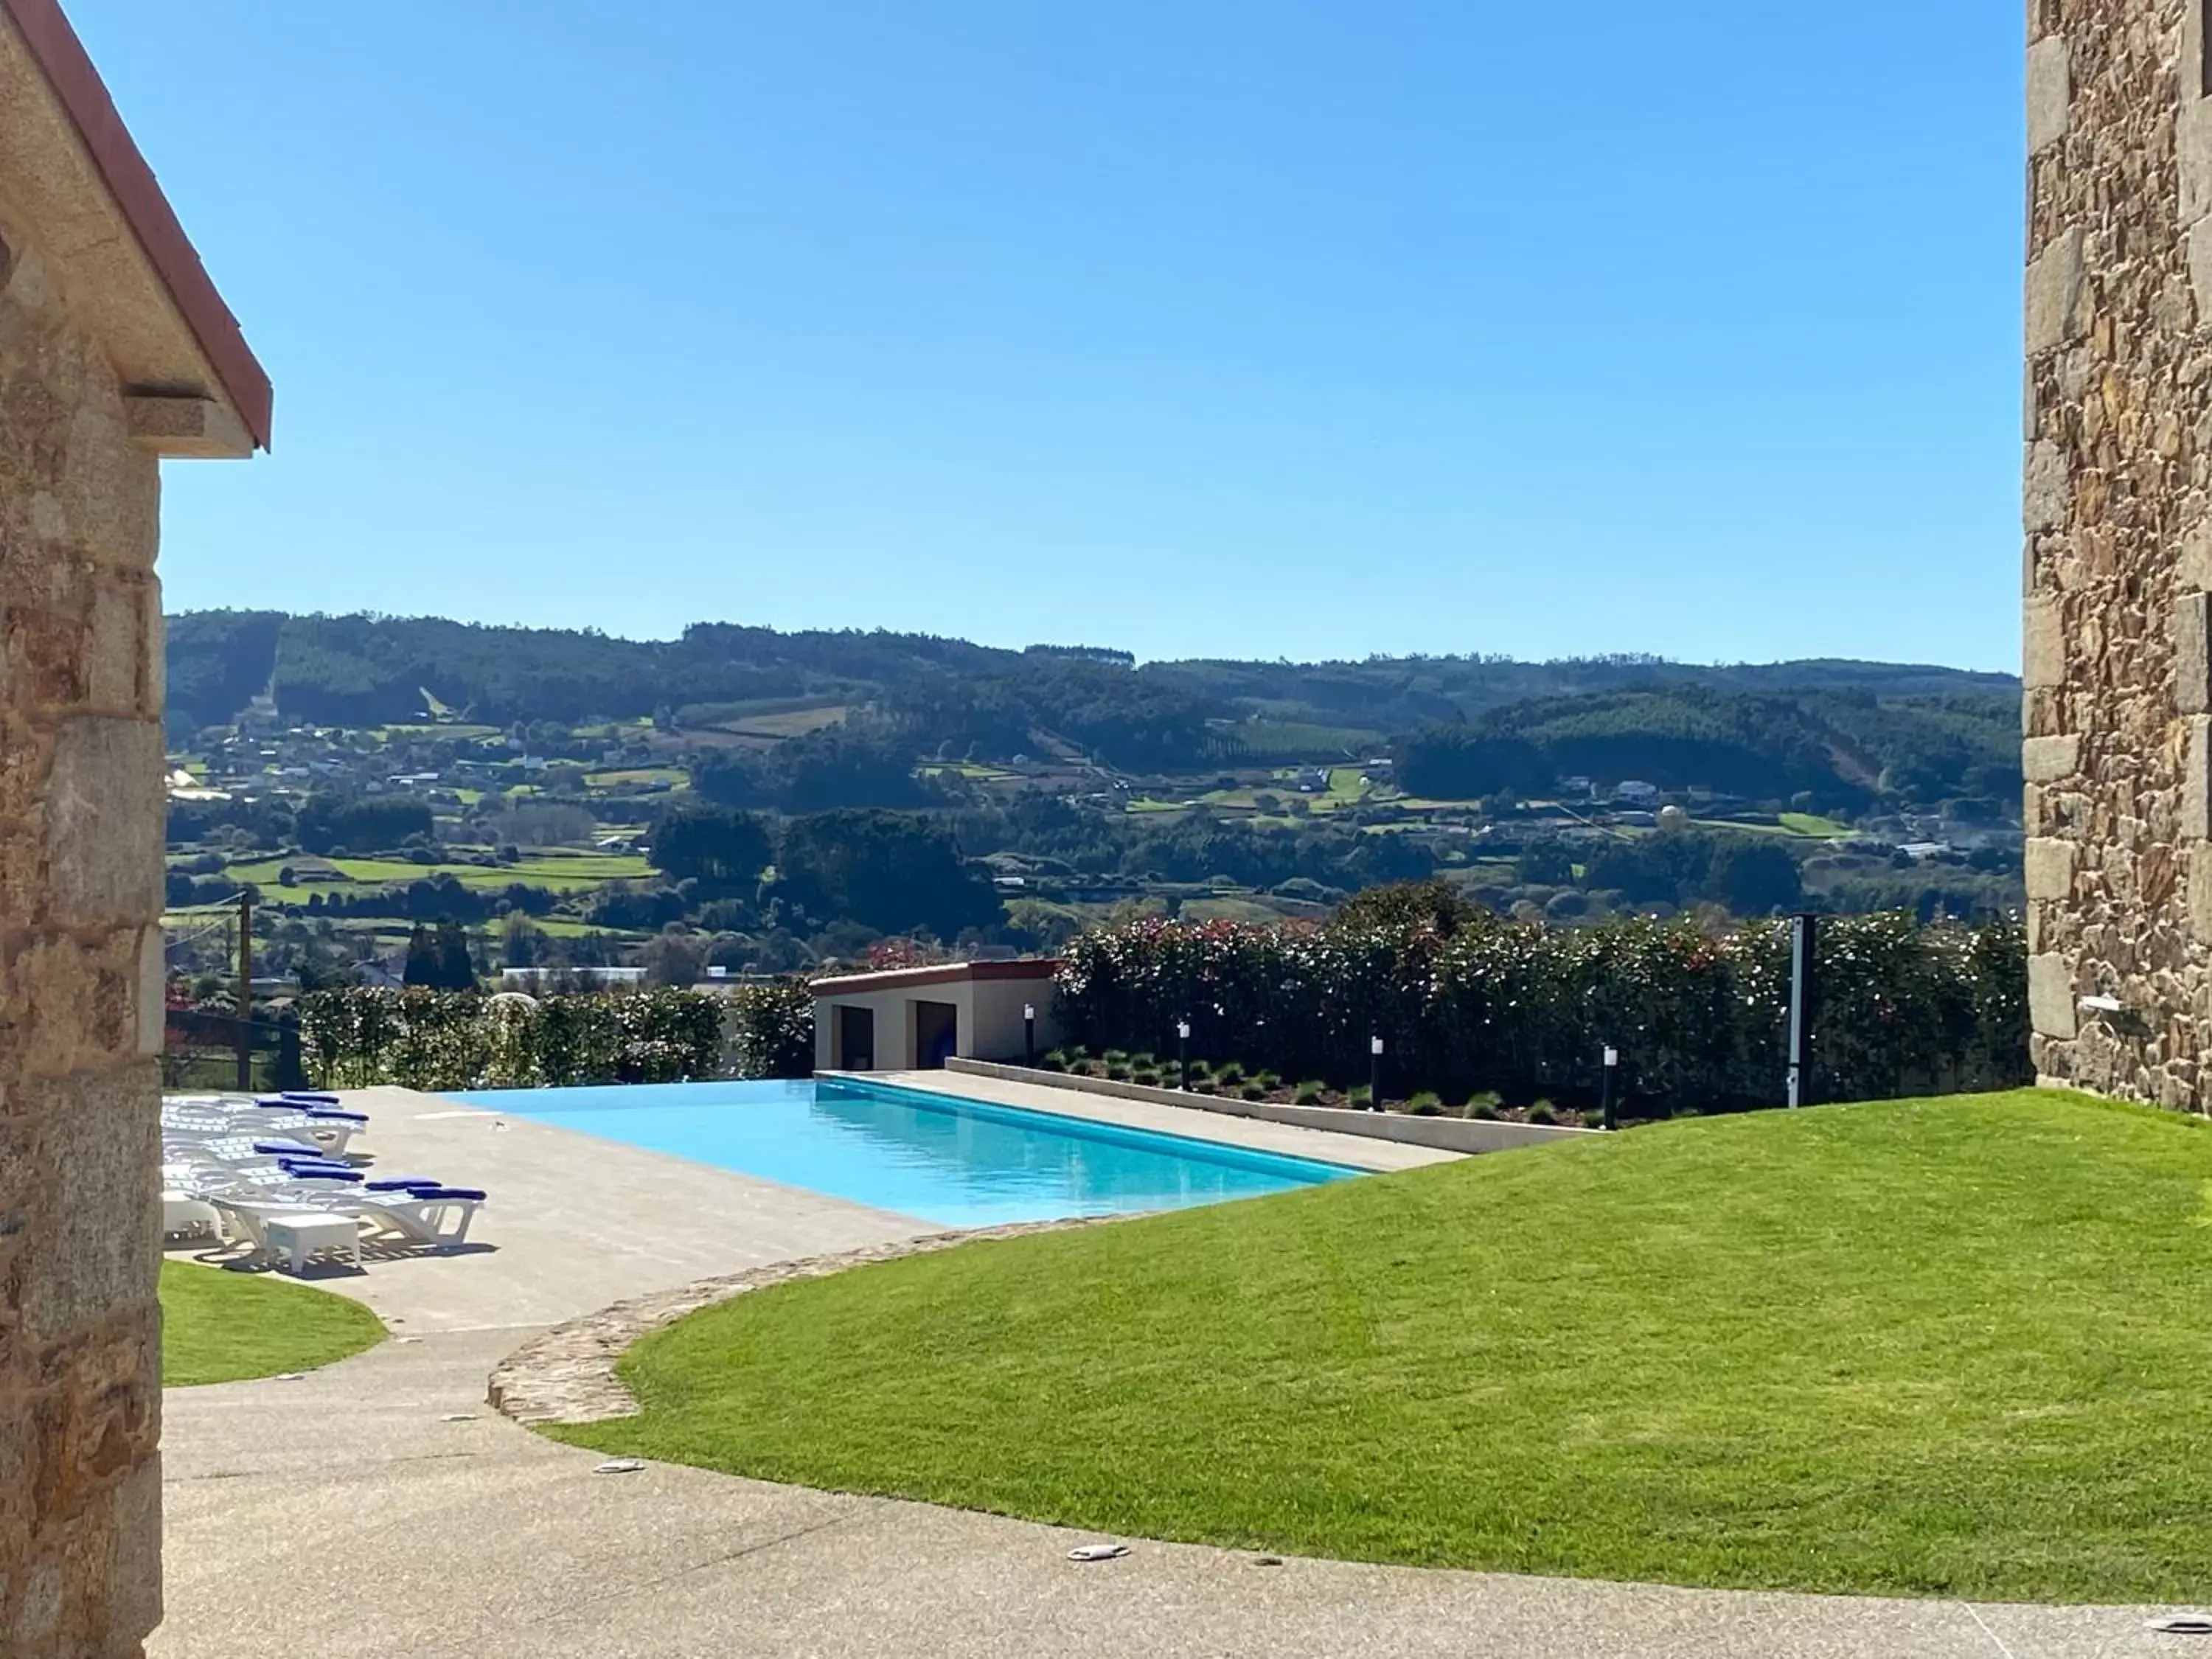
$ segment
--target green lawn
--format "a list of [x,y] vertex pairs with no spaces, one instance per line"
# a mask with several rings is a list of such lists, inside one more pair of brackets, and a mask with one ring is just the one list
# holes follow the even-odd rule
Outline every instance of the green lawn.
[[162,1381],[167,1387],[205,1384],[302,1370],[329,1364],[373,1346],[386,1334],[374,1314],[356,1302],[320,1290],[265,1275],[251,1275],[172,1261],[162,1265],[159,1285],[162,1314]]
[[889,1493],[1133,1534],[1354,1559],[1693,1583],[2039,1600],[2198,1601],[2212,1594],[2212,1125],[2058,1094],[2023,1093],[1693,1121],[1145,1220],[988,1243],[756,1292],[645,1340],[623,1364],[647,1409],[640,1419],[562,1431],[592,1446],[820,1486]]

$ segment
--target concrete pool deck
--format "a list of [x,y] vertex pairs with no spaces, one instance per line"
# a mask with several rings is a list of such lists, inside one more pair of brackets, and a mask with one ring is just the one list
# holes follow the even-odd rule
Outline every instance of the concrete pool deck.
[[927,1224],[402,1090],[350,1096],[373,1118],[364,1143],[384,1169],[415,1168],[490,1189],[477,1252],[372,1263],[319,1281],[379,1310],[396,1340],[309,1376],[173,1390],[165,1396],[166,1623],[148,1647],[155,1659],[297,1659],[380,1652],[434,1659],[685,1659],[703,1654],[907,1659],[1002,1659],[1002,1656],[1409,1656],[1413,1659],[2130,1659],[2203,1650],[2143,1629],[2154,1609],[2021,1607],[1698,1591],[1297,1560],[1267,1567],[1248,1553],[1133,1542],[1127,1559],[1082,1566],[1064,1559],[1081,1534],[980,1515],[785,1487],[655,1464],[635,1474],[595,1475],[599,1456],[538,1437],[483,1403],[492,1366],[539,1329],[617,1300],[690,1280],[927,1233]]

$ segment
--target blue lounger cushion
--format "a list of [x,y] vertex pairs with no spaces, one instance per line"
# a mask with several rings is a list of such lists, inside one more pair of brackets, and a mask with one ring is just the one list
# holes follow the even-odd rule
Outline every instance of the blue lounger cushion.
[[324,1103],[334,1106],[339,1104],[339,1097],[333,1092],[320,1091],[288,1091],[281,1092],[279,1097],[285,1100],[305,1103]]
[[253,1141],[252,1149],[256,1155],[283,1158],[294,1158],[314,1161],[326,1161],[324,1149],[310,1144],[283,1139]]
[[330,1181],[357,1185],[364,1179],[359,1172],[340,1166],[301,1163],[280,1160],[277,1167],[287,1174],[303,1180]]
[[367,1115],[343,1110],[307,1106],[302,1109],[306,1116],[314,1121],[340,1121],[365,1126],[369,1121]]
[[436,1187],[412,1189],[412,1197],[422,1200],[461,1200],[483,1201],[488,1198],[484,1190],[459,1188]]
[[443,1183],[436,1179],[410,1177],[383,1177],[366,1182],[367,1189],[373,1191],[410,1190],[442,1188]]

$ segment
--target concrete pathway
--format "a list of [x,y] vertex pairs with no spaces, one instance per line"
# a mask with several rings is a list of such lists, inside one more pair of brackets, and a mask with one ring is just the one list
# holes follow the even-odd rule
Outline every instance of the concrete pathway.
[[1126,1559],[1084,1566],[1065,1559],[1079,1534],[994,1517],[775,1486],[673,1467],[601,1476],[597,1457],[531,1435],[483,1404],[489,1369],[534,1329],[611,1301],[685,1279],[927,1231],[921,1224],[520,1121],[504,1128],[427,1097],[382,1091],[367,1098],[379,1162],[483,1182],[501,1200],[483,1218],[484,1252],[434,1260],[382,1261],[328,1282],[376,1306],[398,1334],[393,1342],[307,1377],[170,1391],[166,1401],[167,1623],[148,1648],[154,1659],[297,1659],[385,1653],[416,1659],[696,1659],[699,1656],[987,1659],[1006,1656],[1449,1656],[1467,1659],[2125,1659],[2211,1650],[2212,1643],[2148,1634],[2148,1609],[2052,1609],[1705,1592],[1292,1560],[1273,1566],[1240,1553],[1134,1542]]

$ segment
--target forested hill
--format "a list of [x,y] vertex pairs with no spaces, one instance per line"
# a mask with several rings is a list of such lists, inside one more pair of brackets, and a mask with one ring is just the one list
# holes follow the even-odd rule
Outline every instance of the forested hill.
[[270,611],[200,611],[169,619],[169,702],[203,723],[221,723],[266,690],[288,715],[333,723],[398,722],[420,717],[426,692],[483,722],[640,717],[689,705],[793,698],[818,694],[927,694],[950,679],[1016,688],[1058,678],[1109,692],[1121,687],[1205,718],[1259,711],[1327,716],[1384,732],[1472,717],[1494,708],[1534,698],[1652,686],[1692,686],[1742,693],[1861,692],[1884,698],[2017,694],[2015,678],[1940,667],[1832,659],[1711,667],[1626,656],[1534,663],[1486,657],[1388,658],[1307,664],[1204,659],[1135,665],[1126,652],[1076,647],[992,648],[947,638],[878,631],[792,632],[720,623],[696,623],[674,641],[630,641],[589,631],[481,626],[433,618],[296,617]]
[[720,623],[696,623],[673,641],[632,641],[586,631],[487,627],[444,620],[225,611],[184,614],[169,621],[168,699],[178,723],[221,726],[264,691],[290,719],[349,726],[407,723],[430,714],[499,726],[651,718],[665,732],[702,735],[786,719],[793,736],[828,722],[912,756],[1003,761],[1017,756],[1096,759],[1130,773],[1167,772],[1249,762],[1327,762],[1392,750],[1409,789],[1457,795],[1531,787],[1569,773],[1711,786],[1748,794],[1899,795],[1923,799],[2016,793],[2018,681],[2008,675],[1845,660],[1705,666],[1620,656],[1536,664],[1481,657],[1385,658],[1308,664],[1206,659],[1144,663],[1113,648],[1043,646],[1013,651],[927,635],[856,631],[787,632]]

